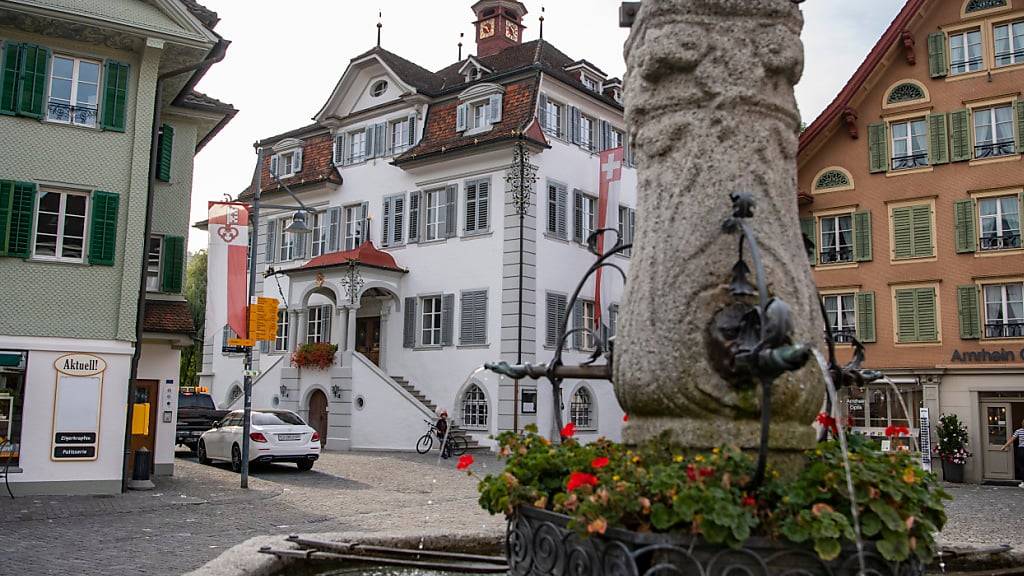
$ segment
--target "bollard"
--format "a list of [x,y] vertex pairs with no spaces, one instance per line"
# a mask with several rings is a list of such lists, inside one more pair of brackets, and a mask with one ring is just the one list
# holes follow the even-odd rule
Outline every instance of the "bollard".
[[151,490],[155,488],[155,484],[150,480],[150,473],[152,466],[152,452],[145,447],[142,447],[135,452],[134,462],[132,474],[132,478],[128,483],[128,488],[132,490]]

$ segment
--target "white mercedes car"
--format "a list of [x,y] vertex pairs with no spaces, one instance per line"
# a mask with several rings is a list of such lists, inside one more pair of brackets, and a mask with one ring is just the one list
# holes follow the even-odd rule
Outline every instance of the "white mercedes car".
[[[267,463],[274,462],[293,462],[303,471],[310,470],[320,455],[321,445],[319,434],[294,412],[283,410],[253,410],[249,438],[249,462]],[[242,453],[243,410],[237,410],[228,414],[212,428],[201,435],[196,451],[200,463],[207,464],[213,461],[230,461],[233,471],[241,471]]]

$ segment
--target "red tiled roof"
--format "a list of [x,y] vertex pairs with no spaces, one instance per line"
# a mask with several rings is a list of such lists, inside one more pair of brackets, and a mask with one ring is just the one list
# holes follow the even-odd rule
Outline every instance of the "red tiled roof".
[[907,0],[906,4],[887,29],[854,74],[832,102],[799,137],[799,149],[801,153],[834,122],[838,119],[843,110],[847,107],[871,75],[882,62],[887,52],[899,38],[901,33],[928,0]]
[[151,300],[147,299],[145,304],[143,326],[143,331],[148,332],[186,334],[194,334],[196,330],[194,325],[191,311],[187,302],[181,301]]
[[313,258],[299,269],[315,269],[346,265],[352,260],[361,265],[382,269],[403,272],[408,271],[398,266],[393,256],[376,248],[372,242],[368,241],[352,250],[329,253]]
[[[302,169],[295,175],[281,180],[290,187],[294,187],[324,182],[331,182],[338,185],[342,184],[342,178],[333,162],[333,140],[329,132],[324,132],[303,139]],[[278,190],[281,186],[270,176],[270,166],[272,153],[266,151],[261,172],[261,190],[266,191]],[[252,199],[251,185],[239,195],[239,199]]]

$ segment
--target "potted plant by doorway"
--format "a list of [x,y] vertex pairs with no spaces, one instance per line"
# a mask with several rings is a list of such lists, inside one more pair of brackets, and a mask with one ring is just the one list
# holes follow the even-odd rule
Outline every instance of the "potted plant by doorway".
[[335,363],[335,356],[338,350],[338,346],[330,343],[308,343],[302,345],[292,354],[291,361],[292,365],[299,368],[308,368],[322,370],[326,370]]
[[964,469],[967,460],[972,454],[967,450],[968,442],[968,432],[966,426],[961,422],[956,414],[941,415],[937,430],[938,442],[935,451],[941,460],[944,480],[955,483],[963,483]]

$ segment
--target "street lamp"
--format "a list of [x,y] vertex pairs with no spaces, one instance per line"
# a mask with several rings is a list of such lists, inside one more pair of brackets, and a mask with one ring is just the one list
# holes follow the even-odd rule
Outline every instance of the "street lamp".
[[[257,161],[252,183],[253,197],[250,219],[251,232],[249,249],[255,253],[255,243],[258,238],[259,224],[259,212],[261,207],[284,210],[295,210],[290,224],[284,230],[303,240],[305,235],[312,231],[307,222],[307,214],[316,214],[317,210],[306,206],[288,186],[284,184],[273,170],[269,171],[271,178],[294,199],[298,206],[287,206],[261,203],[261,175],[263,163],[263,148],[257,148]],[[247,346],[245,351],[243,392],[244,396],[241,475],[240,486],[244,489],[248,489],[249,455],[249,439],[251,428],[253,369],[253,346]],[[248,282],[248,291],[250,306],[255,301],[256,281],[255,255],[249,259]],[[247,336],[251,337],[250,315],[246,314]]]

